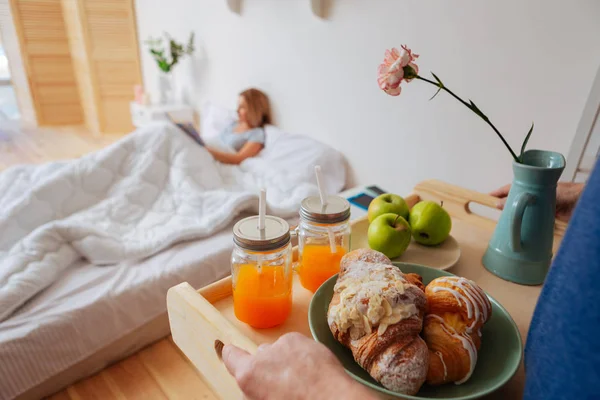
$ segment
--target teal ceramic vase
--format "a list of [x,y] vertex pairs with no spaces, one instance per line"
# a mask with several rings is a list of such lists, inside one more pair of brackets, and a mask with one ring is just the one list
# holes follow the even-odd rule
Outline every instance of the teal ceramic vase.
[[523,163],[513,162],[514,179],[503,211],[483,258],[483,264],[487,270],[506,280],[527,285],[537,285],[543,283],[551,262],[554,231],[556,200],[556,187],[565,165],[565,159],[560,153],[538,150],[529,150],[523,154]]

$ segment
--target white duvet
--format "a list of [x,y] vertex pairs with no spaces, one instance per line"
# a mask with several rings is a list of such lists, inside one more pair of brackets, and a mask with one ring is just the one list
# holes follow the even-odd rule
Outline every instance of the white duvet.
[[56,280],[63,271],[82,256],[97,265],[109,264],[146,257],[161,251],[179,241],[207,236],[221,229],[243,210],[256,210],[259,188],[267,188],[268,213],[285,217],[296,214],[301,198],[318,193],[312,171],[315,164],[321,164],[325,173],[327,190],[332,193],[340,191],[346,181],[342,156],[332,149],[304,136],[273,133],[260,156],[247,160],[239,166],[227,166],[215,162],[210,154],[170,124],[157,124],[139,130],[107,148],[75,160],[35,166],[17,166],[0,174],[0,321],[8,318],[15,309]]

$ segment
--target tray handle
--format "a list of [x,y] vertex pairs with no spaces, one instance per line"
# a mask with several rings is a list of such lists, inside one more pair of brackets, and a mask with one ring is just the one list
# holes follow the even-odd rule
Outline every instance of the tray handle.
[[256,344],[239,331],[206,299],[192,288],[188,283],[184,282],[168,290],[167,297],[167,307],[172,336],[175,343],[202,374],[215,393],[226,399],[243,399],[243,396],[235,380],[228,372],[215,351],[215,341],[219,340],[226,344],[234,344],[252,354],[256,352],[257,348]]
[[[456,218],[461,219],[478,226],[493,230],[496,225],[496,221],[472,212],[470,208],[470,203],[475,203],[495,209],[498,201],[498,199],[492,196],[453,185],[437,180],[426,180],[416,185],[414,191],[422,200],[444,201],[444,206],[451,215]],[[555,236],[562,237],[566,229],[567,224],[557,220],[555,223]]]
[[470,208],[470,203],[476,203],[496,210],[498,199],[492,196],[453,185],[437,180],[427,180],[416,185],[414,191],[423,200],[443,201],[444,207],[453,217],[465,220],[476,225],[490,229],[494,229],[496,222],[493,220],[475,213]]

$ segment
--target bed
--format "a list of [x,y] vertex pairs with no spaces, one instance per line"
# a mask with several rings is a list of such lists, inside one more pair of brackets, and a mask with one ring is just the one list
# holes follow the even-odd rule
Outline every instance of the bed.
[[230,274],[229,260],[232,248],[231,225],[222,231],[208,238],[178,244],[154,256],[138,262],[126,262],[111,266],[97,266],[81,261],[64,273],[57,282],[23,306],[10,318],[0,325],[0,399],[8,399],[19,395],[25,398],[38,398],[53,393],[66,385],[100,370],[110,363],[126,356],[167,335],[169,331],[165,307],[165,299],[168,288],[182,281],[188,281],[195,287],[201,287]]
[[[80,257],[58,273],[51,282],[28,297],[0,322],[0,400],[15,398],[37,398],[48,395],[77,380],[93,373],[168,334],[165,299],[167,288],[185,280],[196,287],[202,287],[229,274],[229,259],[232,247],[231,227],[234,222],[256,207],[255,198],[246,197],[243,205],[230,211],[233,215],[212,231],[195,232],[186,228],[187,235],[181,235],[163,248],[150,249],[147,256],[113,263],[85,261]],[[261,156],[241,168],[225,167],[219,170],[222,187],[212,189],[227,192],[225,198],[239,196],[239,190],[251,191],[259,185],[302,187],[301,193],[309,193],[317,187],[307,178],[314,163],[326,164],[331,173],[327,176],[329,191],[340,191],[346,182],[343,158],[332,149],[302,135],[285,134],[269,127],[266,147]],[[298,199],[285,195],[285,191],[274,191],[269,212],[293,219],[292,209],[298,207]],[[2,303],[2,285],[13,279],[2,275],[6,257],[15,247],[0,243],[0,307]],[[52,258],[37,248],[24,252],[40,258],[25,269],[40,268],[41,260]],[[0,234],[9,233],[10,221],[0,213]],[[269,175],[269,170],[285,170],[284,165],[295,166],[282,176]],[[160,126],[171,135],[176,135],[171,127]],[[10,201],[0,198],[0,206],[10,205]],[[179,133],[192,146],[196,146],[186,135]],[[91,255],[85,255],[89,261],[95,256],[93,247]],[[25,237],[26,245],[35,241]],[[78,219],[85,210],[75,214]],[[77,250],[88,248],[79,244]],[[117,145],[113,151],[121,150]]]

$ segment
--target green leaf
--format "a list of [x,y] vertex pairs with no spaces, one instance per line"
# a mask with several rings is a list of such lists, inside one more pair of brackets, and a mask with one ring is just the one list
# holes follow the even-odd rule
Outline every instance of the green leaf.
[[469,102],[474,111],[479,112],[477,113],[482,113],[480,109],[477,107],[473,101],[469,99]]
[[472,109],[475,113],[483,119],[483,120],[488,121],[488,117],[477,107],[473,101],[469,99],[469,102]]
[[532,121],[532,125],[522,144],[520,153],[519,158],[522,163],[523,160],[523,155],[525,151],[526,147],[534,128],[534,124]]
[[[176,41],[166,32],[163,33],[163,38],[153,39],[151,36],[145,43],[149,45],[149,49],[154,58],[157,62],[160,69],[165,72],[171,71],[173,67],[184,55],[193,53],[194,49],[194,34],[192,31],[187,45],[185,45]],[[165,42],[165,46],[163,46],[163,41]]]
[[429,100],[430,101],[434,99],[439,93],[442,89],[440,86],[437,91],[435,93]]
[[161,70],[165,72],[169,72],[171,68],[171,66],[165,61],[167,60],[161,59],[163,60],[158,60],[158,65]]
[[438,83],[440,87],[443,87],[444,85],[438,76],[432,72],[431,73],[434,78],[435,78]]

